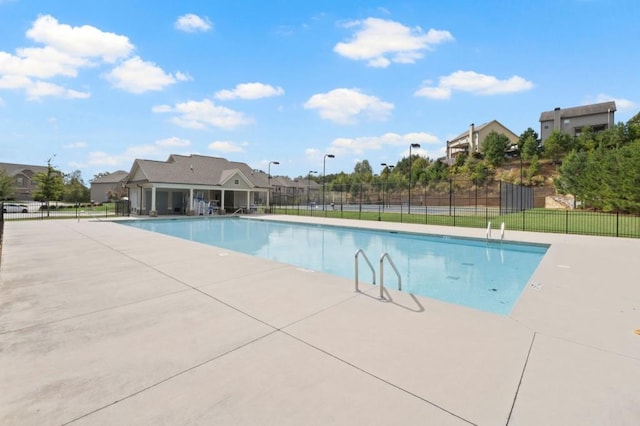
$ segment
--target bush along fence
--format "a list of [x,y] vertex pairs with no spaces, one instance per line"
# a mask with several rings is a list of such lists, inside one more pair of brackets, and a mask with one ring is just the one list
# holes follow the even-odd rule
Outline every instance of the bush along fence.
[[545,198],[551,193],[548,188],[529,187],[499,181],[476,186],[472,182],[448,181],[429,186],[413,187],[409,195],[408,188],[362,184],[346,186],[326,186],[325,191],[300,197],[290,194],[273,194],[270,212],[282,214],[410,223],[485,228],[491,223],[491,227],[498,230],[503,222],[506,229],[528,231],[620,237],[640,238],[640,215],[600,212],[569,208],[563,209],[545,209]]
[[100,204],[70,203],[23,201],[7,201],[0,203],[2,206],[2,221],[25,220],[36,220],[80,218],[100,218],[130,216],[130,202],[126,200],[113,202]]

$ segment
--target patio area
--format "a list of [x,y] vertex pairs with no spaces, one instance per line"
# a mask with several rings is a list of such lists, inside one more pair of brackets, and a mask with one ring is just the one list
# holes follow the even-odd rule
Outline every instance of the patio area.
[[[389,289],[389,301],[378,300],[378,287],[360,283],[363,293],[354,292],[354,281],[125,226],[107,220],[6,221],[0,276],[0,425],[122,424],[321,425],[558,425],[589,424],[636,425],[640,423],[640,272],[640,240],[506,231],[505,239],[552,244],[509,316],[491,314]],[[263,219],[309,222],[483,238],[485,230],[305,217],[271,216]]]

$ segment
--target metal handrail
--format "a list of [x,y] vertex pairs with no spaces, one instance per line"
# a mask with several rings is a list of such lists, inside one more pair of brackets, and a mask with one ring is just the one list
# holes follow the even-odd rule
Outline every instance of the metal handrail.
[[364,249],[358,249],[356,252],[354,257],[355,261],[355,291],[359,293],[359,277],[358,258],[359,254],[362,254],[365,260],[369,266],[372,272],[373,279],[373,283],[375,286],[375,271],[371,263],[363,250]]
[[394,270],[397,276],[398,280],[398,290],[402,290],[402,286],[400,273],[398,271],[397,267],[396,267],[388,253],[384,253],[380,258],[380,299],[384,299],[384,293],[383,295],[384,287],[384,259],[387,258],[387,259]]
[[503,221],[501,224],[501,242],[504,238],[505,224]]
[[491,238],[491,221],[489,221],[487,226],[486,235],[487,240]]

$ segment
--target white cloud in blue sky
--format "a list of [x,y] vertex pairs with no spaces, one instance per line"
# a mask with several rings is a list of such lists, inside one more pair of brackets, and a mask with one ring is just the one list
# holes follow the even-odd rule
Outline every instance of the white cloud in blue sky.
[[501,80],[496,77],[482,74],[472,71],[456,71],[449,75],[440,77],[437,86],[430,86],[431,82],[426,82],[426,85],[415,92],[415,95],[432,99],[449,99],[453,91],[457,91],[471,93],[479,95],[492,95],[512,93],[516,93],[529,90],[534,87],[533,83],[518,76],[514,76]]
[[398,22],[376,18],[368,18],[364,20],[351,21],[344,24],[345,28],[356,30],[349,42],[341,42],[335,45],[334,52],[353,60],[365,60],[369,66],[385,68],[393,62],[409,64],[413,63],[424,56],[424,51],[444,42],[453,41],[453,37],[449,31],[431,29],[425,33],[420,27],[410,28]]
[[197,15],[193,14],[185,14],[177,19],[174,25],[176,29],[187,32],[203,32],[208,31],[212,29],[213,25],[208,18],[202,18]]
[[321,118],[331,121],[338,124],[355,124],[359,119],[363,118],[376,121],[383,121],[387,119],[395,106],[389,102],[385,102],[374,96],[365,94],[357,89],[338,88],[325,93],[316,94],[310,97],[304,105],[305,108],[317,110]]
[[[355,161],[366,159],[372,164],[394,164],[407,154],[410,143],[420,143],[422,148],[412,151],[433,158],[443,155],[445,140],[466,130],[470,122],[483,123],[496,119],[518,135],[528,127],[539,129],[540,112],[611,100],[616,100],[615,121],[625,121],[638,112],[640,97],[637,81],[640,57],[630,54],[628,40],[640,39],[640,2],[619,0],[586,2],[547,0],[511,3],[495,0],[479,2],[430,2],[415,0],[384,4],[366,0],[359,2],[290,2],[285,6],[274,4],[252,14],[256,1],[200,2],[195,10],[175,2],[161,7],[151,0],[95,2],[48,0],[44,2],[0,0],[0,102],[3,135],[0,156],[5,162],[42,165],[56,151],[59,167],[66,172],[81,168],[86,181],[99,172],[129,169],[135,157],[166,161],[167,155],[198,153],[224,156],[262,169],[273,160],[279,161],[278,173],[296,177],[321,168],[325,153],[335,154],[326,170],[351,172]],[[608,31],[592,31],[604,18]],[[538,11],[554,9],[554,14],[542,14]]]
[[112,83],[113,87],[132,93],[138,94],[150,91],[159,91],[179,81],[186,81],[190,79],[184,74],[179,72],[174,75],[167,73],[155,64],[150,62],[143,61],[140,57],[134,57],[123,62],[105,75],[106,79]]
[[173,113],[170,121],[174,124],[181,127],[193,129],[204,129],[212,127],[230,130],[238,127],[247,125],[252,123],[252,119],[243,113],[223,106],[215,105],[210,99],[204,99],[200,101],[192,101],[181,102],[172,107],[168,105],[160,105],[153,107],[152,111],[158,113]]
[[266,84],[255,82],[251,83],[244,83],[236,85],[234,89],[228,91],[227,89],[219,91],[215,94],[215,98],[221,100],[244,99],[250,100],[277,96],[281,96],[285,93],[283,87],[276,87]]

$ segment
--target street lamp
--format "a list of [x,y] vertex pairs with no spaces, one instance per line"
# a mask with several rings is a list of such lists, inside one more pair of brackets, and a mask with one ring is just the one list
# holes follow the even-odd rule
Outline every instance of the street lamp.
[[325,190],[326,162],[326,158],[335,158],[335,155],[331,154],[325,154],[323,160],[323,177],[322,181],[323,185],[323,196],[322,198],[323,210],[325,210]]
[[319,172],[315,171],[309,171],[308,175],[308,179],[307,198],[307,204],[308,208],[310,204],[310,178],[311,174],[315,174]]
[[386,163],[381,163],[381,166],[385,167],[388,170],[385,174],[385,179],[383,189],[383,210],[385,206],[385,195],[387,191],[389,173],[393,170],[394,166],[393,165],[389,165]]
[[411,145],[410,143],[409,158],[410,165],[409,170],[409,182],[408,203],[408,214],[411,214],[411,196],[412,174],[412,148],[420,148],[420,144],[416,143],[412,143]]
[[270,209],[269,198],[271,190],[271,185],[270,180],[271,182],[271,177],[270,170],[271,164],[277,165],[281,164],[277,161],[270,161],[268,164],[268,184],[267,203],[267,209]]

